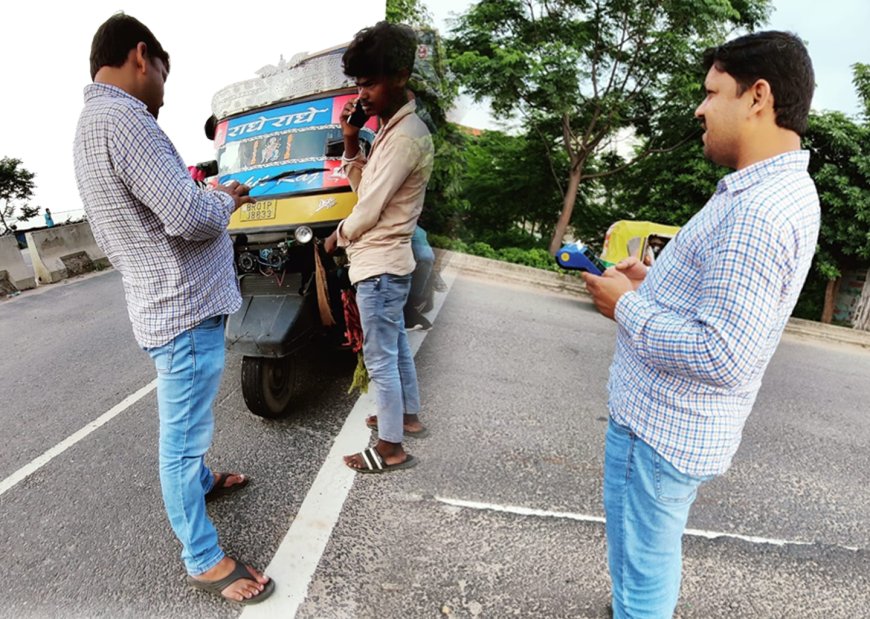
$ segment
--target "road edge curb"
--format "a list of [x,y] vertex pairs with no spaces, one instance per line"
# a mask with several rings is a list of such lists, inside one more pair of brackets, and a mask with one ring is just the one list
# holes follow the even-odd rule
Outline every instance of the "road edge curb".
[[[588,300],[589,296],[582,281],[574,275],[548,271],[531,267],[435,248],[438,263],[443,266],[449,265],[460,272],[485,277],[497,276],[500,280],[539,287],[557,292],[575,294]],[[785,330],[786,334],[817,340],[841,343],[870,349],[870,331],[861,331],[846,327],[825,324],[800,318],[790,318]]]

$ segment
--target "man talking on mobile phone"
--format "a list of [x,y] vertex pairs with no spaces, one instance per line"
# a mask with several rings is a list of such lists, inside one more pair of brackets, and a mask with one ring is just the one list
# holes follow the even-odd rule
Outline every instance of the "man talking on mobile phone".
[[[433,145],[428,129],[415,112],[416,105],[407,88],[416,53],[416,36],[407,26],[382,22],[358,32],[342,57],[345,74],[355,80],[359,97],[347,103],[340,117],[345,147],[342,167],[359,199],[352,212],[325,242],[327,253],[344,246],[350,261],[349,276],[355,290],[364,337],[363,356],[377,400],[377,415],[367,419],[367,424],[378,431],[377,445],[345,458],[345,464],[361,473],[381,473],[414,466],[417,461],[402,448],[405,435],[421,438],[427,431],[418,418],[421,409],[416,370],[404,326],[403,309],[410,290],[415,263],[410,242],[424,203],[425,191],[433,167]],[[357,106],[367,116],[378,116],[381,125],[367,158],[360,147],[359,128],[362,123],[353,113]]]

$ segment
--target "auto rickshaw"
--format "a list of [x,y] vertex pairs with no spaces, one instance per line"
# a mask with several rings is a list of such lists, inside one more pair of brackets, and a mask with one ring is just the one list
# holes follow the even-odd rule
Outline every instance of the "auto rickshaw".
[[[344,75],[340,61],[346,44],[309,55],[302,54],[260,70],[257,78],[230,85],[215,94],[212,104],[217,171],[212,181],[223,184],[235,180],[249,186],[256,203],[243,205],[231,218],[228,229],[234,242],[236,266],[243,303],[240,310],[229,317],[225,332],[226,350],[242,354],[241,383],[245,404],[254,414],[269,418],[282,416],[291,410],[295,384],[294,357],[314,336],[324,335],[328,344],[340,347],[344,337],[344,314],[340,292],[350,286],[341,255],[334,259],[326,254],[321,243],[351,211],[357,199],[340,167],[343,143],[339,116],[346,102],[357,95],[355,84]],[[434,46],[421,39],[416,62],[424,74],[430,70]],[[370,117],[360,131],[361,147],[368,152],[378,128],[378,119]]]
[[628,257],[633,256],[650,265],[661,250],[679,232],[679,227],[666,225],[645,221],[620,220],[611,225],[606,233],[601,256],[595,256],[587,245],[579,241],[564,245],[554,256],[558,265],[567,270],[585,271],[600,276],[603,271]]
[[605,267],[609,267],[630,256],[634,256],[642,261],[654,259],[665,245],[677,234],[680,228],[676,226],[672,226],[645,221],[620,220],[611,225],[606,234],[600,259]]

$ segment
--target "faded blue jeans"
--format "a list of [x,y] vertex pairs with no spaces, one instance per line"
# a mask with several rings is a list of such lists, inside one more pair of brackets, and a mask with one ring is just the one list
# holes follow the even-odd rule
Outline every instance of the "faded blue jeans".
[[411,305],[418,306],[426,302],[427,285],[430,279],[435,260],[434,252],[428,242],[426,232],[421,227],[417,226],[411,238],[412,251],[416,264],[412,277],[412,282],[409,297]]
[[405,330],[403,308],[408,297],[411,283],[411,275],[397,276],[389,273],[359,281],[356,285],[356,299],[364,336],[363,353],[366,366],[371,382],[374,386],[378,413],[378,431],[380,439],[392,443],[401,443],[404,437],[403,414],[420,414],[420,401],[416,369]]
[[212,440],[214,425],[212,405],[218,391],[224,364],[224,318],[219,316],[205,320],[195,327],[180,334],[163,346],[147,349],[155,364],[158,376],[157,393],[159,416],[159,472],[164,503],[172,529],[182,545],[182,558],[189,574],[198,575],[215,566],[225,556],[218,544],[218,535],[206,511],[205,494],[214,485],[214,477],[203,461]]
[[604,489],[608,557],[612,586],[613,619],[633,618],[666,619],[672,617],[678,600],[681,580],[681,541],[691,506],[695,499],[698,486],[712,477],[694,477],[680,472],[628,428],[618,424],[611,417],[606,435]]

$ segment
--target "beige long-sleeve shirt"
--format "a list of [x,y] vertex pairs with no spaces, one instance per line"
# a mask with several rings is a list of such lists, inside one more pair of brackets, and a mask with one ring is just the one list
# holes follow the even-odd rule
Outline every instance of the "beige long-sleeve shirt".
[[383,274],[405,275],[414,271],[415,265],[410,241],[423,206],[426,187],[432,171],[434,149],[429,131],[417,115],[415,101],[408,101],[376,135],[368,160],[361,150],[356,158],[343,161],[342,168],[359,198],[350,215],[338,225],[337,243],[339,247],[345,247],[350,261],[349,277],[352,283]]

